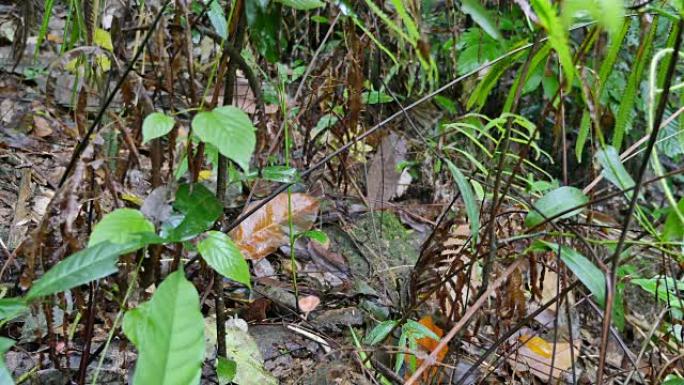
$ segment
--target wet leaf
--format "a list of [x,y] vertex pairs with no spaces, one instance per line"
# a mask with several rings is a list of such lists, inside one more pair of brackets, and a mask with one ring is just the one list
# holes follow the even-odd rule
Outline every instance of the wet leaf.
[[[575,207],[580,206],[588,202],[588,197],[580,190],[574,187],[568,186],[563,186],[548,193],[534,203],[534,207],[527,215],[525,219],[525,225],[528,227],[533,227],[543,222],[547,218],[551,218],[557,215]],[[555,219],[567,218],[578,214],[582,208],[565,213]]]
[[225,277],[244,284],[250,287],[250,279],[249,268],[240,250],[227,235],[217,231],[207,231],[207,237],[198,243],[197,247],[199,252],[210,267]]
[[128,311],[124,319],[126,326],[124,330],[131,340],[136,343],[139,354],[136,365],[133,383],[149,385],[186,385],[199,384],[205,347],[204,330],[204,321],[200,311],[199,296],[195,288],[185,277],[182,270],[171,274],[164,280],[148,303],[143,305],[143,311]]
[[[288,193],[282,193],[255,212],[229,234],[247,259],[258,260],[276,251],[279,247],[289,243],[288,212]],[[316,199],[304,193],[292,193],[291,198],[291,208],[293,225],[295,233],[304,232],[311,228],[317,215],[319,205]],[[255,201],[250,208],[259,203]]]

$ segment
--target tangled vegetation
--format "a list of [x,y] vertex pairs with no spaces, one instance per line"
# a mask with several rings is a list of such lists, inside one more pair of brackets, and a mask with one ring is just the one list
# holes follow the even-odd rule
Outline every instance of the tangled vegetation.
[[111,384],[370,384],[593,383],[684,384],[684,167],[683,1],[679,0],[218,0],[0,0],[0,288],[0,383]]

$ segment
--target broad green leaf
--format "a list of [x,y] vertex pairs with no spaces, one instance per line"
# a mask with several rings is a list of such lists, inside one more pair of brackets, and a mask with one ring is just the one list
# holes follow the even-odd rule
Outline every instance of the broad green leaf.
[[219,0],[211,0],[211,3],[209,5],[208,16],[213,27],[219,36],[223,39],[227,39],[228,35],[228,30],[226,18],[222,7]]
[[365,343],[370,346],[376,345],[384,340],[395,327],[397,325],[397,321],[393,320],[388,320],[380,323],[369,331],[365,338]]
[[466,207],[466,213],[469,219],[472,239],[471,245],[476,245],[477,243],[480,223],[479,218],[479,206],[475,198],[472,187],[463,174],[450,160],[445,159],[448,167],[453,176],[459,191]]
[[226,342],[227,358],[232,360],[236,363],[237,369],[233,382],[239,385],[277,385],[278,381],[263,367],[264,360],[256,343],[247,331],[235,326],[230,326],[226,328]]
[[192,121],[192,128],[194,133],[203,141],[216,146],[221,154],[232,160],[240,166],[244,171],[248,171],[249,167],[249,163],[255,148],[256,138],[255,129],[248,115],[237,107],[231,106],[222,106],[210,111],[198,113]]
[[325,6],[324,2],[317,0],[276,0],[285,5],[298,10],[309,10]]
[[237,365],[235,361],[222,357],[218,357],[216,370],[218,379],[220,385],[226,385],[232,382],[236,374]]
[[226,234],[216,231],[207,231],[206,238],[199,242],[197,246],[200,254],[210,267],[225,277],[244,284],[250,287],[250,279],[249,268],[245,259],[240,250],[230,238]]
[[105,277],[117,271],[116,262],[119,256],[133,252],[148,244],[159,242],[154,236],[141,236],[136,239],[125,243],[113,243],[106,241],[98,243],[71,255],[54,266],[40,278],[34,282],[26,297],[27,301],[40,297],[62,292],[97,279]]
[[5,353],[15,344],[14,340],[4,337],[0,337],[0,384],[7,385],[13,385],[14,382],[8,369],[5,364]]
[[184,276],[184,272],[180,270],[169,275],[161,284],[152,297],[145,311],[136,313],[131,318],[127,312],[128,331],[135,330],[132,340],[136,340],[139,354],[136,364],[133,383],[137,385],[192,385],[200,383],[201,371],[205,351],[204,322],[200,309],[199,296],[196,289]]
[[684,290],[684,281],[676,281],[671,277],[665,277],[659,276],[652,278],[639,278],[630,280],[630,283],[637,285],[647,292],[657,297],[661,301],[669,305],[680,309],[684,309],[678,293]]
[[216,198],[214,194],[201,184],[185,184],[180,186],[176,193],[176,198],[173,205],[176,209],[185,215],[180,224],[166,235],[166,238],[172,241],[181,241],[189,239],[211,228],[222,213],[222,205]]
[[566,0],[562,2],[562,12],[565,26],[568,27],[571,23],[574,17],[589,15],[613,37],[618,34],[623,24],[624,18],[624,0]]
[[10,320],[16,317],[28,309],[27,305],[25,300],[21,298],[2,298],[0,301],[0,320]]
[[[665,240],[679,242],[684,241],[684,224],[681,220],[675,209],[671,207],[666,219],[663,229],[663,237]],[[677,205],[680,212],[684,212],[684,198],[682,198]]]
[[[605,275],[599,268],[583,255],[570,247],[557,245],[557,244],[541,240],[534,241],[551,251],[558,254],[560,250],[560,257],[563,262],[573,273],[587,288],[591,292],[599,306],[605,309],[606,297],[606,284]],[[612,318],[618,329],[622,330],[624,326],[624,312],[621,292],[618,288],[614,296]]]
[[126,243],[138,238],[138,234],[145,233],[149,233],[154,234],[155,230],[154,225],[144,217],[144,215],[138,210],[127,208],[122,208],[113,211],[102,218],[102,220],[95,225],[89,239],[88,248],[102,242],[108,241],[111,243]]
[[471,16],[474,22],[479,25],[482,29],[494,39],[501,40],[502,36],[495,22],[488,11],[482,6],[479,0],[462,0],[461,8],[463,12]]
[[127,311],[123,319],[122,328],[128,339],[136,346],[140,346],[140,344],[146,329],[146,322],[149,310],[150,302],[145,302],[134,308]]
[[684,385],[684,378],[671,374],[666,377],[664,382],[660,385]]
[[542,27],[548,32],[549,42],[558,55],[561,66],[565,75],[566,89],[570,89],[573,83],[575,70],[569,45],[567,31],[564,25],[561,21],[557,13],[555,6],[550,3],[550,0],[531,0],[530,2],[539,18]]
[[175,124],[174,118],[160,112],[155,112],[150,114],[144,119],[142,127],[143,135],[143,144],[144,144],[153,139],[161,137],[169,133],[173,128]]
[[330,240],[326,233],[320,230],[310,230],[302,233],[297,234],[297,237],[308,237],[308,238],[317,242],[322,245],[327,247],[327,245],[329,245]]
[[[603,169],[601,174],[614,185],[620,189],[624,190],[632,187],[636,184],[625,168],[622,163],[616,149],[612,146],[608,146],[597,153],[597,158],[599,163]],[[629,191],[625,193],[630,198],[633,192]]]
[[580,190],[574,187],[568,186],[564,186],[550,192],[535,202],[534,206],[526,216],[525,223],[526,227],[533,227],[543,222],[546,219],[552,218],[556,219],[567,218],[578,214],[581,210],[581,208],[566,213],[556,218],[556,216],[569,210],[577,206],[581,206],[588,202],[588,197]]

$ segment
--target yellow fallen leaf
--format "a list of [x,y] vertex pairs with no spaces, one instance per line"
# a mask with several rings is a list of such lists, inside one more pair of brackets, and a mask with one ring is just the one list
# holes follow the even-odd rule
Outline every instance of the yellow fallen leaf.
[[[572,366],[571,346],[569,342],[556,342],[554,352],[554,343],[547,341],[541,337],[524,334],[519,337],[519,341],[522,345],[517,352],[509,361],[517,371],[529,371],[538,378],[543,381],[549,381],[549,374],[556,380],[563,378]],[[579,346],[574,346],[575,360],[579,352]],[[553,371],[550,369],[553,361]]]
[[143,205],[143,199],[133,194],[129,193],[123,193],[120,198],[139,207]]
[[93,40],[96,45],[111,52],[113,50],[113,46],[111,36],[109,32],[101,28],[97,28],[94,33]]
[[198,177],[198,181],[202,182],[210,179],[212,175],[212,171],[210,170],[201,170],[199,173]]

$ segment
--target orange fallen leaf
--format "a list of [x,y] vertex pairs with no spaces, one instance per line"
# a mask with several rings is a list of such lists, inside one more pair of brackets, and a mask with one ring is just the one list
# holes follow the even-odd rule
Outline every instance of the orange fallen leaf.
[[[430,381],[437,374],[438,370],[437,365],[444,360],[448,352],[448,347],[445,347],[438,352],[436,359],[435,367],[424,372],[422,376],[423,383],[434,383]],[[434,323],[432,317],[428,315],[421,318],[418,322],[433,332],[439,337],[443,337],[444,333],[443,329],[442,329]],[[429,337],[424,337],[416,340],[417,344],[429,354],[435,349],[436,349],[440,341]],[[417,359],[417,368],[423,363],[423,359]],[[441,383],[441,378],[438,378],[436,383]],[[407,373],[407,378],[410,377],[410,373]],[[409,357],[406,357],[407,365]]]
[[[538,336],[526,335],[521,335],[518,340],[523,344],[518,350],[517,354],[509,360],[514,367],[519,371],[529,371],[541,380],[545,382],[549,381],[549,374],[555,379],[561,379],[571,367],[572,363],[571,350],[570,343],[564,342],[556,342],[554,351],[554,343],[549,342]],[[575,355],[578,354],[579,347],[575,345]],[[553,360],[553,372],[550,368]]]
[[[289,240],[288,209],[288,193],[281,193],[245,220],[240,225],[230,232],[230,236],[241,250],[245,258],[255,260],[261,259],[272,253],[282,246],[288,244]],[[292,193],[291,198],[291,209],[293,225],[295,233],[307,231],[312,227],[318,212],[319,204],[315,197],[302,193]],[[254,207],[259,202],[254,202],[247,209]]]

